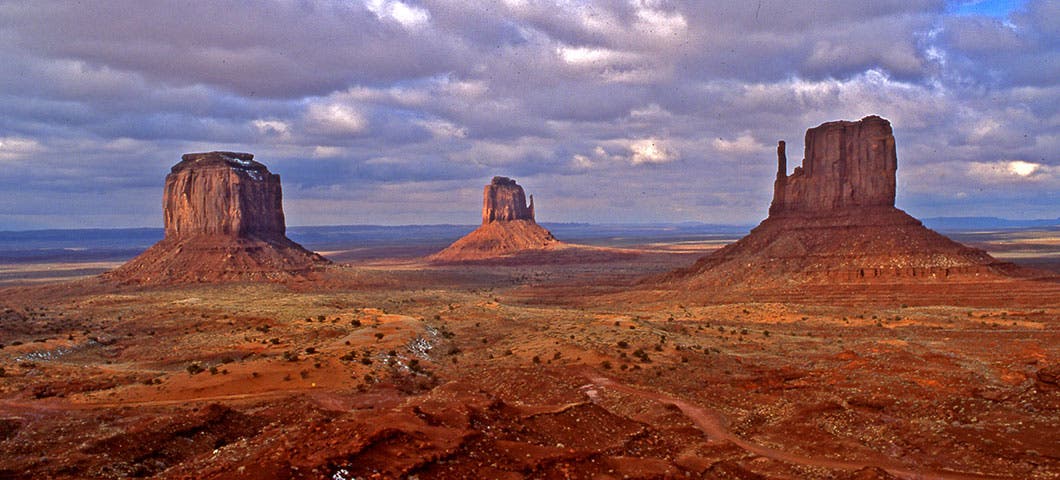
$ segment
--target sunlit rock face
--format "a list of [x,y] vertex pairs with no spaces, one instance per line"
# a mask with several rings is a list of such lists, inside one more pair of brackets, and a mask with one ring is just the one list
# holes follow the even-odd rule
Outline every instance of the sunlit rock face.
[[215,235],[269,237],[285,235],[285,224],[282,206],[282,193],[279,175],[269,172],[266,166],[253,160],[253,154],[228,152],[186,153],[166,178],[163,199],[165,234],[167,238],[189,237],[199,235]]
[[161,284],[238,281],[280,280],[302,278],[330,262],[318,254],[309,251],[286,237],[280,178],[248,153],[209,152],[185,154],[166,177],[163,197],[164,239],[137,257],[104,276],[126,283]]
[[895,206],[897,160],[895,142],[890,122],[878,116],[868,116],[859,121],[834,121],[806,130],[804,162],[788,176],[785,142],[778,143],[778,169],[769,217],[742,239],[698,260],[693,266],[662,276],[662,281],[705,286],[751,287],[764,285],[783,286],[808,282],[895,282],[955,280],[1022,273],[1016,266],[998,261],[983,251],[962,245],[923,226],[921,222]]
[[481,226],[445,249],[429,258],[436,262],[451,262],[474,261],[503,257],[530,251],[538,251],[558,248],[563,245],[546,229],[536,223],[532,194],[528,205],[524,190],[515,180],[499,176],[494,178],[484,189]]
[[485,186],[484,193],[482,220],[483,224],[498,221],[526,220],[534,221],[534,209],[532,195],[528,206],[523,188],[515,181],[506,177],[497,176],[492,179],[490,184]]

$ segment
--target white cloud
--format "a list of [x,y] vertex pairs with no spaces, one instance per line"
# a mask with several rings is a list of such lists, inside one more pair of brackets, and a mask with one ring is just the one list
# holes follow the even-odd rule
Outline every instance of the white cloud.
[[870,114],[881,115],[898,128],[939,128],[938,122],[945,111],[955,108],[949,90],[933,84],[925,85],[906,82],[893,78],[884,71],[872,69],[845,79],[830,78],[818,80],[795,77],[774,82],[750,83],[734,87],[720,82],[716,92],[730,96],[734,107],[752,116],[757,112],[782,112],[797,116],[796,123],[808,128],[823,122],[840,119],[856,120]]
[[1055,168],[1043,164],[1019,160],[1007,160],[994,162],[970,162],[968,169],[969,176],[985,183],[1037,182],[1053,178]]
[[593,161],[588,156],[580,154],[575,154],[572,158],[572,163],[575,168],[580,169],[591,169],[594,165]]
[[448,121],[434,119],[436,120],[425,120],[417,122],[429,131],[433,137],[440,139],[451,138],[466,138],[468,133],[466,128],[457,125]]
[[33,154],[40,153],[43,149],[42,145],[35,139],[22,137],[0,137],[0,161],[7,160],[15,160],[22,159]]
[[549,142],[543,142],[541,138],[529,137],[525,137],[515,140],[495,141],[479,140],[471,142],[466,149],[452,152],[448,156],[453,163],[460,164],[469,164],[492,168],[502,166],[506,167],[528,162],[534,162],[540,159],[553,157],[554,153]]
[[720,138],[714,139],[712,143],[713,147],[720,152],[736,154],[745,154],[762,152],[768,149],[767,146],[759,142],[748,132],[744,132],[735,139],[731,140]]
[[347,152],[344,148],[332,146],[315,146],[313,150],[312,156],[315,158],[331,158],[338,157],[343,155]]
[[614,152],[616,150],[621,152],[621,154],[612,154],[602,145],[595,146],[589,154],[576,154],[572,156],[571,163],[574,168],[581,170],[590,169],[604,164],[633,163],[633,148],[632,143],[628,140],[615,140],[608,142]]
[[650,68],[612,69],[602,71],[602,78],[606,83],[633,84],[650,84],[670,74],[670,70],[663,68],[658,69]]
[[403,2],[395,0],[366,0],[365,5],[376,17],[382,20],[386,19],[395,21],[406,28],[417,28],[426,25],[430,19],[430,13],[425,9],[418,7],[409,5]]
[[368,121],[359,111],[352,106],[340,103],[327,103],[325,104],[311,104],[306,113],[306,120],[324,133],[335,134],[361,134],[367,129]]
[[688,29],[687,20],[678,12],[667,12],[653,7],[656,2],[644,0],[634,0],[633,3],[636,8],[637,21],[636,25],[639,30],[659,37],[679,39],[685,35]]
[[430,101],[430,94],[422,89],[394,87],[382,89],[358,86],[330,96],[337,101],[362,102],[367,102],[381,104],[391,104],[411,108],[422,107]]
[[652,103],[642,108],[633,108],[629,113],[632,118],[641,118],[647,120],[663,120],[668,119],[673,116],[671,113],[656,103]]
[[435,88],[439,94],[465,99],[473,99],[485,96],[488,92],[488,84],[483,81],[454,80],[449,78],[443,78]]
[[555,50],[564,62],[574,65],[597,64],[609,64],[620,60],[624,54],[614,50],[601,48],[561,46]]
[[595,75],[605,83],[648,84],[670,75],[672,70],[671,66],[653,63],[650,58],[635,52],[617,50],[605,48],[561,45],[555,49],[556,55],[568,66],[575,71]]
[[1026,177],[1031,175],[1038,171],[1043,166],[1040,164],[1022,161],[1014,161],[1008,162],[1008,169],[1010,172],[1022,177]]
[[629,148],[632,153],[630,161],[633,165],[656,164],[662,164],[671,162],[679,158],[678,153],[674,150],[663,144],[663,142],[654,138],[648,138],[631,142]]
[[283,121],[278,120],[256,119],[251,122],[252,126],[261,134],[265,136],[283,139],[289,138],[291,133],[290,125]]
[[1001,127],[1001,123],[992,118],[983,118],[971,125],[971,129],[968,136],[968,140],[972,142],[979,142],[989,138]]
[[148,151],[152,150],[154,146],[151,142],[125,137],[121,137],[106,142],[99,146],[100,149],[110,152],[123,152],[121,153]]

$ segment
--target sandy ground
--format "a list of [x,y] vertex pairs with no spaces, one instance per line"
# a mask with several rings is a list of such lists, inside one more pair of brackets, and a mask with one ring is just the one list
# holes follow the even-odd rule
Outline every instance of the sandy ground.
[[922,285],[858,285],[820,286],[732,298],[711,291],[661,292],[637,283],[642,277],[692,263],[701,249],[661,245],[641,254],[588,263],[440,266],[405,258],[339,264],[311,282],[144,288],[110,286],[90,278],[68,283],[30,284],[0,290],[0,478],[743,478],[1060,479],[1060,283],[1051,280]]

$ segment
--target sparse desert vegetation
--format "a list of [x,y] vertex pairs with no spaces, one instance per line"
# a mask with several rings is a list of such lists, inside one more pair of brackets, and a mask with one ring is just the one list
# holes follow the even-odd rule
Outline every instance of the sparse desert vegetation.
[[0,472],[59,478],[159,477],[164,478],[330,478],[455,477],[572,477],[845,478],[922,473],[943,478],[1050,478],[1060,467],[1056,362],[1060,340],[1060,287],[1056,283],[1012,281],[950,285],[946,291],[890,285],[861,285],[857,294],[831,294],[798,302],[785,292],[758,298],[673,298],[629,285],[646,275],[688,262],[688,256],[646,254],[609,263],[535,266],[533,270],[553,281],[525,280],[526,266],[428,266],[396,272],[336,266],[315,283],[112,288],[95,280],[5,290],[0,357]]

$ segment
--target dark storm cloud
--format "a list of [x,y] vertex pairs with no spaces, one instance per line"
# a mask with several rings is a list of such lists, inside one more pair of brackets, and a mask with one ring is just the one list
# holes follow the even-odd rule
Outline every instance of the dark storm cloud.
[[942,1],[685,2],[645,0],[603,2],[328,0],[218,1],[175,4],[121,0],[104,2],[0,2],[0,190],[4,195],[0,229],[60,226],[157,225],[162,176],[183,152],[221,149],[250,151],[283,177],[291,224],[473,222],[482,186],[493,175],[513,175],[534,192],[545,219],[553,221],[701,221],[749,223],[764,215],[769,200],[776,139],[788,140],[791,160],[796,163],[805,129],[830,120],[879,114],[893,121],[899,148],[900,204],[915,214],[1056,215],[1047,208],[1060,202],[1059,84],[1060,16],[1056,2],[1032,1],[1007,15],[952,14]]
[[405,30],[400,23],[381,21],[360,2],[334,1],[290,1],[250,2],[236,1],[171,3],[122,0],[75,3],[59,0],[4,5],[0,15],[0,22],[13,46],[50,58],[79,59],[91,65],[104,65],[118,70],[136,72],[161,84],[178,86],[204,84],[243,94],[287,98],[326,93],[353,83],[385,83],[450,71],[462,53],[458,47],[430,35],[430,31]]

